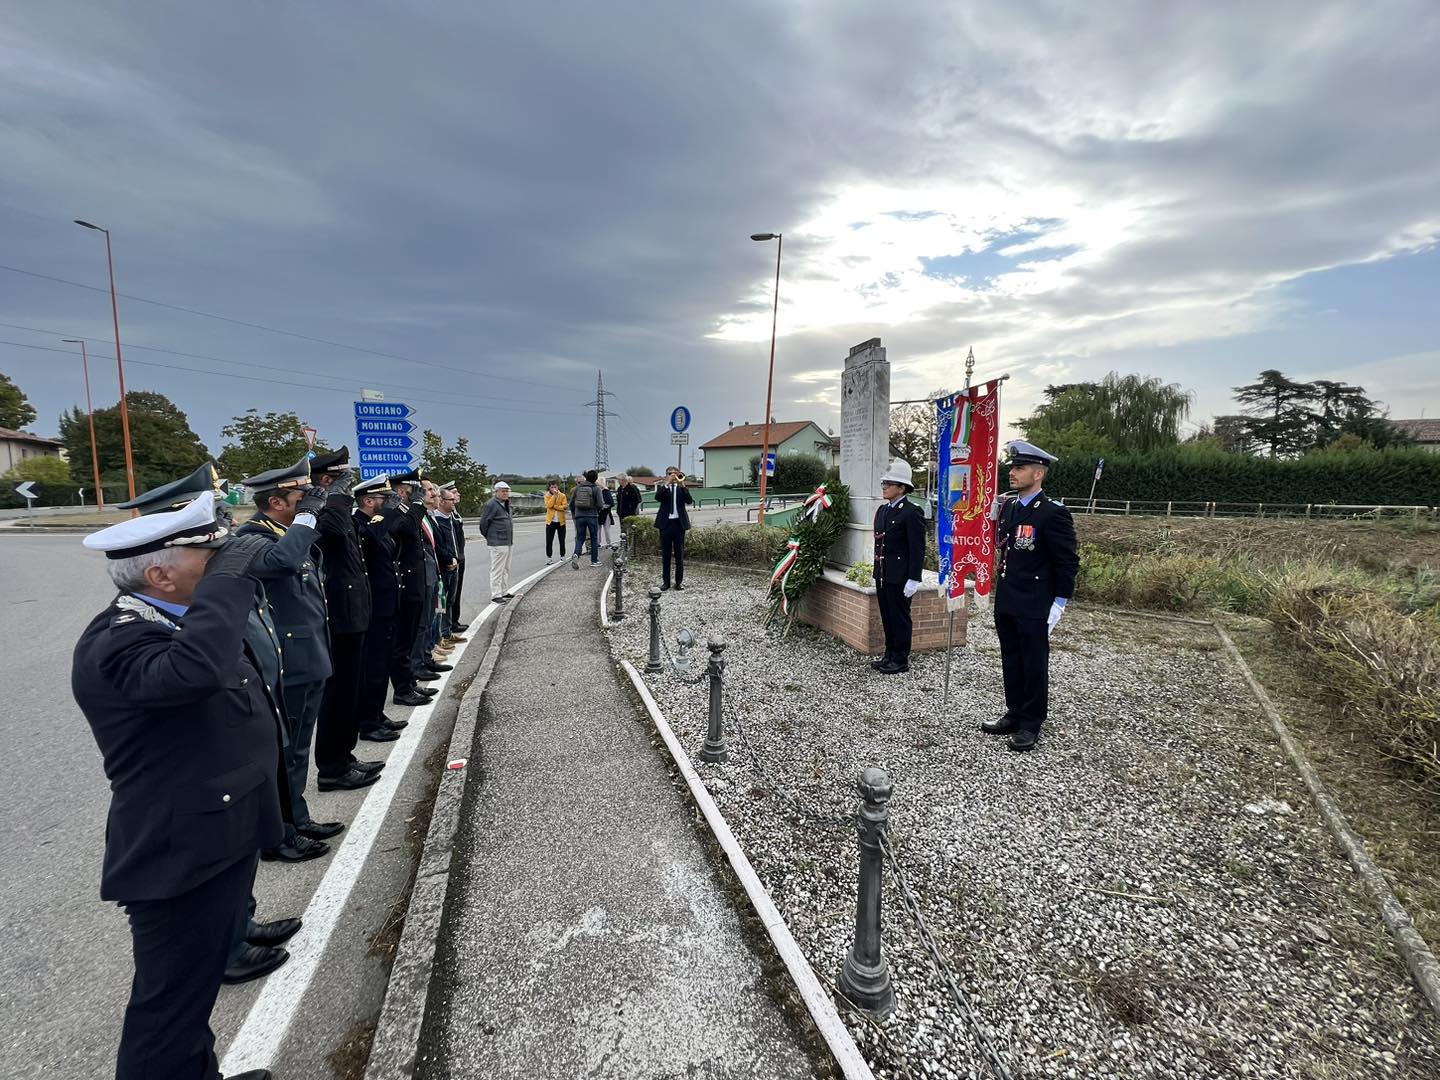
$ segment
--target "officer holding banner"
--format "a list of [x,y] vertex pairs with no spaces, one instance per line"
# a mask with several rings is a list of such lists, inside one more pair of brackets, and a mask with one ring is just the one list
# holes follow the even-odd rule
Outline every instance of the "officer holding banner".
[[1010,490],[997,507],[996,541],[998,556],[994,602],[995,622],[1001,653],[1006,710],[1002,717],[981,723],[984,733],[1009,736],[1008,745],[1012,751],[1033,750],[1047,713],[1049,638],[1074,591],[1079,566],[1078,548],[1072,516],[1065,506],[1048,498],[1041,489],[1049,467],[1058,458],[1027,442],[1016,440],[1007,444]]

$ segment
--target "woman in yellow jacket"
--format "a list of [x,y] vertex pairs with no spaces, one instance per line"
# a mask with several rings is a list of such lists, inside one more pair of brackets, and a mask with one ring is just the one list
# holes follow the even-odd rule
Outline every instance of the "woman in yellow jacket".
[[568,498],[560,488],[558,482],[552,480],[544,497],[546,512],[546,543],[547,565],[554,563],[553,550],[554,539],[558,533],[562,559],[565,553],[566,531],[566,518],[568,506]]

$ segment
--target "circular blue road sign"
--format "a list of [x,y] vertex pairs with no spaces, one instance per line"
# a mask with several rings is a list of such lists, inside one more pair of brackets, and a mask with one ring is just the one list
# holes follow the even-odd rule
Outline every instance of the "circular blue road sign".
[[688,428],[691,421],[691,414],[687,407],[681,406],[677,406],[672,412],[670,419],[671,425],[673,430],[678,433],[684,433]]

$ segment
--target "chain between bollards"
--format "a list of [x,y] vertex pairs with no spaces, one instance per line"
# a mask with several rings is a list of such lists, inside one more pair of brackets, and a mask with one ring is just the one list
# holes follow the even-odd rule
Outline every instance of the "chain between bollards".
[[722,708],[723,700],[723,677],[725,662],[722,655],[727,643],[722,639],[710,639],[706,644],[710,654],[707,672],[709,679],[709,710],[707,735],[699,754],[701,761],[716,763],[728,761],[729,752],[724,740]]
[[650,619],[650,627],[649,650],[645,670],[649,673],[654,673],[662,670],[660,651],[660,623],[659,625],[661,591],[657,588],[652,588],[649,593],[650,597],[649,611]]
[[845,997],[873,1017],[882,1018],[889,1015],[895,1007],[895,997],[888,964],[882,949],[881,885],[884,860],[881,838],[888,825],[887,803],[894,788],[887,774],[879,768],[869,767],[861,773],[857,786],[863,801],[858,816],[859,866],[854,945],[845,960],[838,978],[838,988]]

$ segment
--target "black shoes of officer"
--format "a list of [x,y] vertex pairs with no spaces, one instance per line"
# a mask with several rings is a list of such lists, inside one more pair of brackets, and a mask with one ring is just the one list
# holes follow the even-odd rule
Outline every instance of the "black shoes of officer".
[[872,669],[879,671],[891,663],[890,658],[886,656],[871,662]]
[[[363,729],[357,734],[360,740],[372,742],[386,742],[395,741],[400,738],[399,732],[387,727],[379,727],[368,729]],[[410,700],[404,697],[397,697],[395,702],[403,704],[412,704]],[[413,704],[426,704],[428,699],[418,698]],[[320,785],[320,790],[329,790],[325,785],[327,781],[321,780]]]
[[660,587],[661,591],[667,591],[671,589],[671,584],[667,581],[662,583]]
[[[385,760],[363,761],[351,758],[349,767],[368,773],[377,773],[383,770],[386,764]],[[388,721],[388,718],[382,717],[382,721],[393,724],[397,723],[392,721]],[[401,727],[408,722],[398,722]]]
[[909,668],[908,663],[900,664],[892,660],[888,660],[874,669],[884,675],[890,675],[908,672]]
[[378,726],[396,731],[402,730],[408,726],[409,720],[393,720],[383,715]]
[[313,840],[326,840],[342,832],[346,826],[340,822],[319,822],[311,821],[297,827],[297,833]]
[[1019,729],[1012,733],[1007,743],[1008,749],[1021,752],[1033,750],[1038,742],[1038,732],[1027,729]]
[[413,677],[419,682],[431,682],[439,680],[440,675],[434,671],[428,670],[422,667],[420,671]]
[[397,693],[392,700],[396,704],[406,706],[418,706],[428,703],[429,697],[420,694],[416,691],[412,690],[404,693]]
[[329,845],[323,841],[317,841],[298,834],[293,841],[275,848],[262,849],[260,856],[262,861],[302,862],[321,857],[329,852]]
[[272,948],[281,944],[295,934],[301,928],[302,922],[300,918],[289,918],[261,923],[250,922],[245,939],[248,945]]
[[1018,730],[1018,725],[1007,713],[998,718],[982,722],[981,727],[983,733],[995,735],[1008,735]]
[[492,596],[492,603],[502,604],[507,602],[507,598],[503,596]]
[[246,945],[238,958],[227,966],[223,974],[222,983],[233,985],[246,982],[268,975],[286,962],[290,955],[286,949],[253,945]]
[[676,591],[683,591],[685,588],[683,584],[677,582],[674,587]]
[[[368,786],[380,780],[380,773],[376,771],[367,771],[351,766],[346,772],[337,776],[327,777],[322,775],[317,778],[317,786],[320,791],[347,790],[357,790]],[[304,828],[300,828],[301,835],[312,835]],[[367,733],[361,732],[360,737],[365,738]]]
[[453,670],[453,665],[431,661],[424,665],[425,669],[433,673],[441,673]]
[[451,635],[454,636],[465,632],[468,628],[469,624],[457,623],[451,628]]

